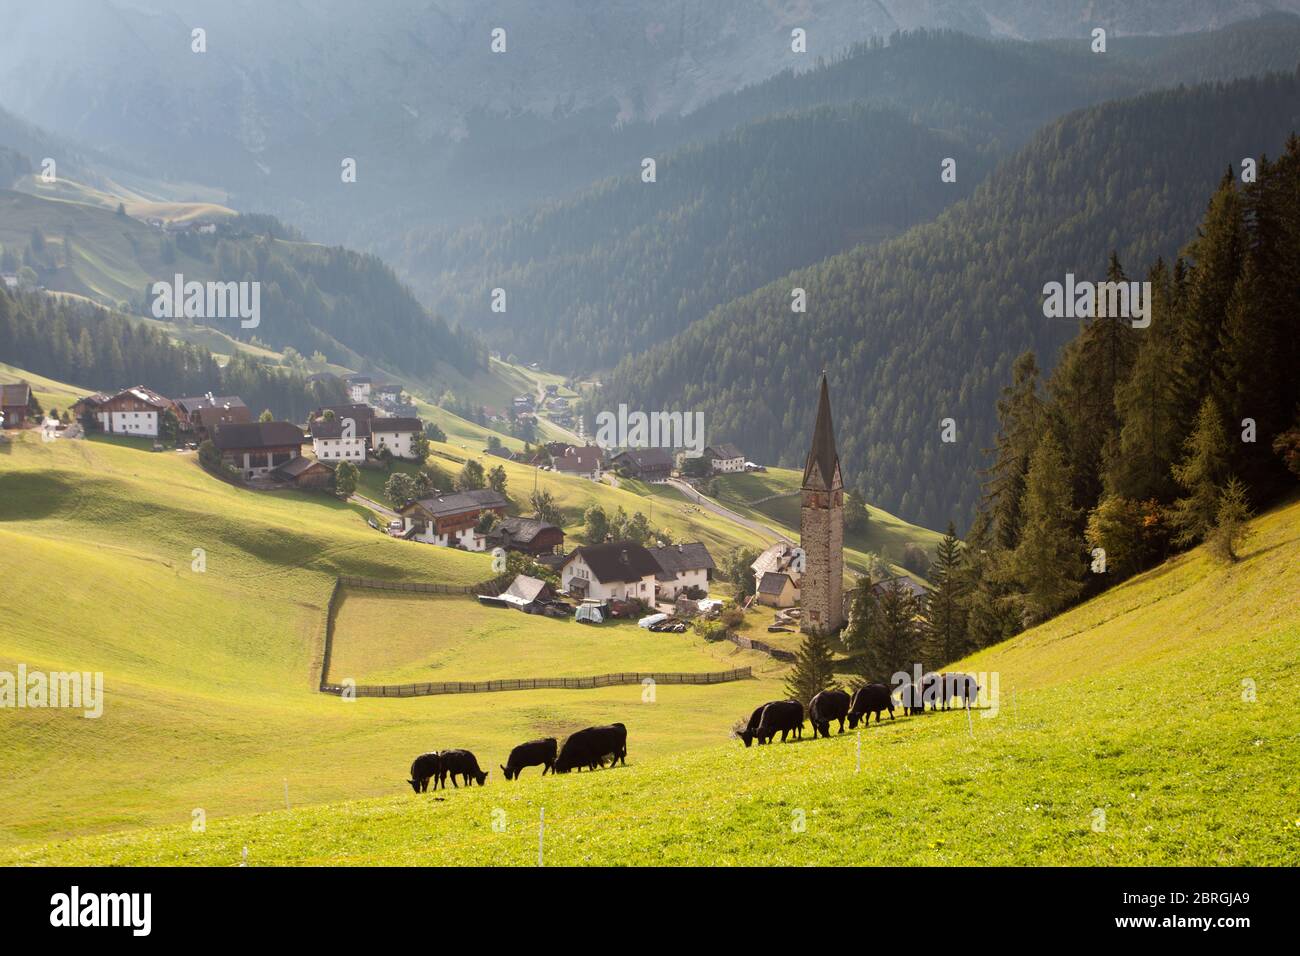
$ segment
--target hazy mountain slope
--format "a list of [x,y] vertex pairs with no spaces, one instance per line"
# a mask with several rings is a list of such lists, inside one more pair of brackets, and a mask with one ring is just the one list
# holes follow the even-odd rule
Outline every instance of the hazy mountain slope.
[[[1133,12],[1127,4],[1064,0],[1035,5],[1018,0],[862,3],[857,0],[670,0],[650,6],[516,0],[394,0],[361,17],[350,0],[281,3],[145,0],[106,5],[88,0],[54,0],[12,10],[0,35],[0,102],[57,132],[150,168],[159,180],[211,182],[236,194],[236,207],[274,212],[321,238],[368,245],[398,224],[457,221],[543,199],[615,172],[633,138],[605,139],[617,125],[671,119],[784,70],[807,70],[858,42],[916,28],[952,28],[985,36],[1070,36],[1082,51],[1094,20],[1111,30],[1113,53],[1093,60],[1118,67],[1125,33],[1175,33],[1212,28],[1271,9],[1300,9],[1300,0],[1240,4],[1160,2]],[[358,181],[344,189],[338,174],[343,157],[358,159]],[[808,29],[809,53],[790,52],[790,29]],[[190,34],[198,26],[208,31],[207,53],[191,53]],[[489,52],[491,29],[507,29],[507,53]],[[1194,71],[1201,57],[1186,55],[1183,68]],[[1159,41],[1135,40],[1146,51],[1159,49]],[[905,72],[902,86],[925,81]],[[1053,113],[1094,101],[1073,100]],[[656,145],[666,151],[684,140]]]
[[[433,264],[441,273],[420,287],[436,310],[453,321],[471,325],[493,345],[564,372],[613,366],[624,356],[673,335],[717,306],[792,270],[862,242],[874,242],[934,216],[983,177],[984,160],[960,139],[923,129],[893,111],[858,107],[826,108],[757,121],[704,146],[687,148],[658,162],[654,184],[632,175],[602,183],[570,200],[504,221],[441,234],[425,245],[406,245],[411,260]],[[940,182],[940,159],[959,156],[963,175],[957,184]],[[494,313],[489,307],[494,287],[507,290],[507,311]],[[922,163],[930,175],[915,175]]]
[[423,377],[440,361],[468,369],[483,365],[482,350],[471,336],[452,329],[424,309],[383,263],[368,255],[308,243],[265,217],[224,218],[215,234],[173,236],[103,207],[0,190],[0,248],[34,270],[40,283],[50,290],[74,293],[139,314],[152,315],[151,284],[157,280],[171,282],[178,272],[188,281],[260,281],[260,324],[246,329],[234,318],[194,319],[245,342],[255,338],[278,349],[291,346],[307,356],[319,350],[329,358],[352,366],[367,360]]
[[[995,399],[1017,354],[1032,347],[1047,367],[1077,323],[1043,318],[1041,287],[1072,272],[1082,278],[1103,279],[1109,252],[1116,249],[1131,276],[1140,278],[1158,255],[1168,256],[1191,237],[1216,179],[1243,157],[1278,152],[1288,133],[1300,127],[1300,73],[1224,85],[1162,92],[1081,111],[1050,125],[966,199],[937,219],[876,247],[857,249],[793,274],[726,305],[665,345],[625,360],[608,380],[602,407],[625,401],[635,408],[704,410],[710,439],[737,441],[750,457],[794,465],[802,460],[814,405],[815,372],[829,369],[846,480],[883,507],[930,527],[967,519],[979,492],[978,471],[992,436]],[[790,315],[788,290],[795,285],[809,289],[809,315]],[[940,419],[956,418],[958,442],[940,443]]]

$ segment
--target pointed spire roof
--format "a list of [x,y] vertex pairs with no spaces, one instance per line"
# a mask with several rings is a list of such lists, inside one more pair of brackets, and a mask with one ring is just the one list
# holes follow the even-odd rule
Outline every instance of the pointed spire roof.
[[818,409],[811,448],[807,458],[802,486],[806,489],[829,490],[841,485],[839,462],[834,435],[827,377],[823,370]]

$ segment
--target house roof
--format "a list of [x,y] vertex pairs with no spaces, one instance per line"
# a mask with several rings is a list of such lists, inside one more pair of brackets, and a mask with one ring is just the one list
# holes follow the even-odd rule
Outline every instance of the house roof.
[[217,427],[213,440],[215,447],[220,450],[265,448],[289,445],[300,445],[306,441],[304,434],[297,426],[289,422],[278,421],[274,422],[234,423],[223,424]]
[[290,461],[276,468],[273,473],[275,476],[290,480],[296,478],[307,471],[317,468],[332,471],[329,467],[320,461],[299,455]]
[[[340,416],[333,420],[315,419],[310,424],[311,438],[316,439],[335,439],[343,437],[344,422],[349,416]],[[354,430],[351,437],[359,438],[368,437],[371,433],[371,422],[369,418],[353,418]]]
[[434,517],[458,514],[470,511],[507,507],[508,501],[504,496],[491,489],[476,489],[421,499],[410,503],[400,509],[403,513],[408,509],[417,507]]
[[715,569],[716,565],[705,545],[700,542],[688,542],[648,549],[664,571],[674,574],[678,572],[703,569],[708,570]]
[[519,606],[525,606],[535,602],[541,597],[548,586],[545,581],[530,576],[519,574],[511,583],[505,592],[499,595],[500,599],[508,603]]
[[29,403],[31,391],[30,386],[25,383],[0,385],[0,405],[8,407],[19,406],[26,407]]
[[878,596],[884,593],[886,589],[892,586],[896,583],[915,597],[923,597],[926,593],[926,589],[919,583],[907,575],[899,575],[879,582],[871,586],[872,593]]
[[580,556],[601,584],[639,581],[645,577],[657,575],[662,568],[647,548],[632,541],[616,541],[603,544],[578,547],[567,556],[562,566],[566,565]]
[[615,458],[629,458],[639,469],[672,468],[673,458],[667,450],[659,448],[635,448],[623,452]]
[[727,460],[739,458],[744,458],[743,454],[735,445],[728,443],[723,443],[709,446],[705,451],[708,456],[713,459]]
[[146,386],[138,385],[121,390],[103,401],[110,401],[127,396],[149,405],[160,408],[169,407],[172,403],[165,397]]
[[785,573],[774,571],[767,571],[760,577],[758,584],[759,593],[774,595],[780,595],[784,590],[787,584],[793,584],[792,578]]
[[827,378],[823,372],[816,421],[813,434],[813,440],[806,462],[802,485],[805,489],[828,490],[842,486],[839,462],[834,435]]
[[244,423],[251,422],[252,418],[251,410],[241,403],[238,405],[205,407],[197,409],[196,414],[200,424],[204,427],[208,428],[226,421],[237,423]]
[[550,529],[560,530],[557,526],[535,518],[517,517],[505,517],[493,527],[490,537],[504,538],[507,534],[511,541],[523,544],[531,543],[541,532]]
[[347,384],[371,384],[371,378],[367,376],[351,376],[346,379]]
[[363,419],[369,421],[374,415],[374,411],[369,405],[363,404],[340,404],[342,405],[323,406],[317,409],[312,416],[313,420],[321,418],[326,411],[332,411],[336,419],[350,417],[358,421]]
[[424,425],[418,418],[400,417],[385,417],[377,416],[371,420],[370,425],[372,431],[377,432],[389,433],[422,432]]
[[91,406],[100,405],[110,400],[110,396],[104,393],[94,393],[94,394],[82,397],[74,404],[82,404],[86,406]]
[[786,542],[778,542],[766,548],[751,565],[751,570],[760,575],[769,571],[782,571],[787,568],[794,556],[793,551],[793,546]]
[[211,408],[242,408],[247,406],[239,396],[215,396],[211,397],[204,395],[202,396],[178,398],[174,403],[177,407],[188,415],[197,410]]

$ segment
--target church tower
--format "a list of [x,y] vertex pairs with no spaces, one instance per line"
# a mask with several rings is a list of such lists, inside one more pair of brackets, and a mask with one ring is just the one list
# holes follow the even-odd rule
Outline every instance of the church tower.
[[805,556],[805,566],[800,587],[802,614],[801,630],[830,634],[837,632],[845,623],[843,608],[843,554],[844,492],[832,421],[827,379],[823,372],[816,422],[802,482],[801,546]]

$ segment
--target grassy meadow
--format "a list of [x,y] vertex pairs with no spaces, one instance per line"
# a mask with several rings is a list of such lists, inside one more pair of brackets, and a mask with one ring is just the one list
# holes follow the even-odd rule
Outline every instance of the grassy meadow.
[[[723,740],[732,723],[761,699],[780,694],[777,675],[717,687],[660,687],[655,708],[641,703],[641,687],[346,702],[314,690],[324,606],[337,574],[467,585],[491,576],[489,557],[394,540],[369,528],[360,509],[325,497],[294,492],[255,493],[214,480],[199,468],[192,454],[147,451],[148,442],[42,440],[30,430],[0,446],[0,572],[14,585],[0,622],[0,670],[103,671],[106,703],[99,720],[66,710],[0,709],[0,846],[15,848],[34,842],[185,820],[199,807],[213,819],[283,806],[286,779],[292,806],[401,792],[410,758],[426,749],[463,745],[498,763],[515,743],[543,732],[563,733],[594,722],[619,719],[642,726],[642,752],[670,755]],[[685,636],[665,635],[653,662],[674,661],[680,670],[719,670],[765,660],[727,644],[733,655],[695,648]],[[548,642],[546,660],[531,661],[528,641],[516,641],[517,672],[545,674],[560,649]],[[193,571],[195,547],[203,549],[205,571]]]
[[[931,712],[823,740],[745,749],[688,706],[670,718],[679,688],[659,688],[659,702],[628,707],[629,766],[556,778],[529,773],[513,784],[490,775],[487,787],[418,796],[408,793],[214,819],[196,833],[184,812],[166,826],[46,843],[17,843],[0,853],[10,863],[234,864],[247,847],[249,864],[537,864],[539,816],[545,811],[545,864],[877,864],[902,866],[992,864],[1212,864],[1289,865],[1300,863],[1300,811],[1293,782],[1300,777],[1300,711],[1294,696],[1300,673],[1300,561],[1300,503],[1261,516],[1239,564],[1224,567],[1196,549],[961,665],[998,693],[974,712]],[[496,724],[516,713],[506,698],[523,698],[545,711],[542,694],[480,697],[493,715],[474,724]],[[756,683],[711,688],[689,702],[700,705],[740,688],[735,707],[773,689]],[[597,694],[579,694],[583,708],[592,717],[601,708]],[[666,747],[666,736],[699,736],[695,746]],[[433,698],[415,704],[435,708],[450,702]],[[292,749],[300,757],[308,742],[295,740]],[[345,764],[340,776],[362,776]]]

